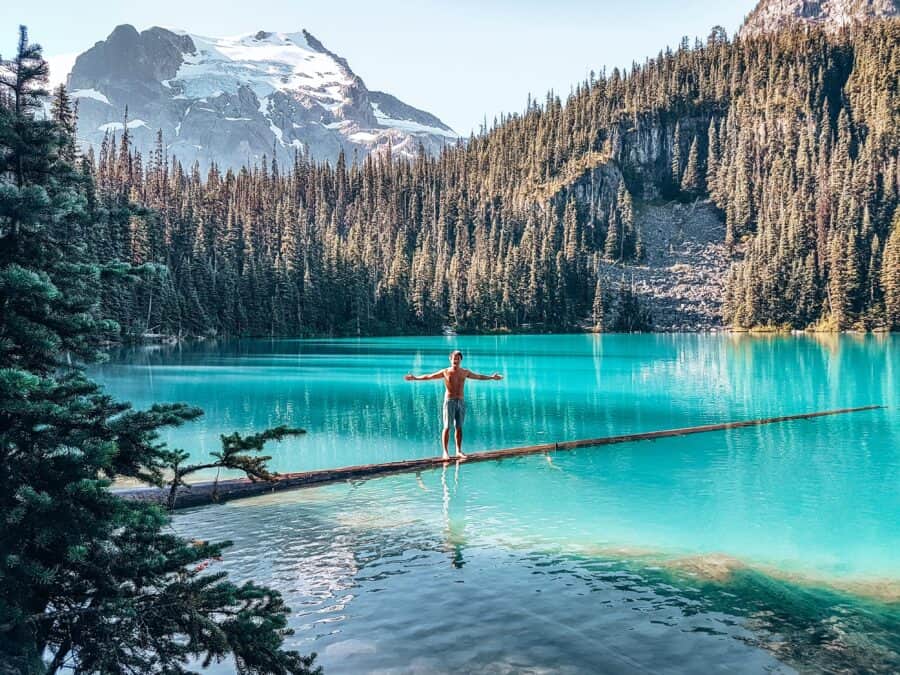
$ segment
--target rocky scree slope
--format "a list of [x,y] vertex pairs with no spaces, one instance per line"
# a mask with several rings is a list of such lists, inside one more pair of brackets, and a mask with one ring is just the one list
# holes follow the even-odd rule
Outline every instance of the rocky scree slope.
[[724,244],[725,226],[717,209],[706,199],[685,205],[677,202],[636,204],[635,222],[642,232],[645,251],[644,260],[635,264],[600,263],[598,272],[609,297],[614,298],[620,282],[632,287],[643,306],[650,310],[654,330],[664,332],[692,332],[724,329],[722,317],[722,304],[725,292],[725,277],[732,261]]
[[[616,301],[619,285],[623,283],[633,290],[642,306],[650,311],[654,330],[664,332],[691,332],[723,329],[722,312],[726,276],[733,259],[725,245],[725,224],[720,212],[708,199],[687,203],[664,199],[650,178],[664,145],[671,142],[663,133],[650,135],[662,137],[644,147],[637,141],[644,137],[633,133],[628,151],[621,154],[621,159],[631,172],[642,177],[631,189],[635,197],[635,226],[641,233],[644,250],[643,260],[620,262],[601,260],[596,270],[605,291],[610,315],[616,312],[611,304]],[[550,200],[551,207],[558,209],[571,197],[592,217],[604,220],[613,206],[620,183],[625,182],[620,162],[598,157],[598,163],[561,188]],[[630,164],[639,155],[644,165]]]

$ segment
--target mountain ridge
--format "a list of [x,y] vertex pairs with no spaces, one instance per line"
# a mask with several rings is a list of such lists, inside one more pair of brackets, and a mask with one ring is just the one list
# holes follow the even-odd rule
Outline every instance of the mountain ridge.
[[775,32],[800,24],[819,26],[830,32],[835,32],[843,27],[874,20],[900,16],[900,0],[761,0],[747,16],[739,31],[740,36],[746,38]]
[[[421,147],[434,154],[447,142],[456,142],[459,136],[436,116],[407,104],[385,92],[370,92],[345,59],[330,51],[306,29],[293,33],[263,31],[227,38],[207,37],[185,31],[155,26],[140,32],[128,23],[116,27],[109,36],[78,56],[66,81],[72,96],[79,100],[79,140],[82,146],[99,147],[108,132],[121,132],[127,124],[135,147],[146,152],[155,145],[157,130],[162,131],[167,152],[187,163],[198,162],[204,168],[213,163],[234,168],[276,153],[282,163],[288,163],[296,152],[308,154],[314,159],[335,161],[341,152],[364,154],[387,151],[413,157]],[[123,116],[127,105],[128,121]]]

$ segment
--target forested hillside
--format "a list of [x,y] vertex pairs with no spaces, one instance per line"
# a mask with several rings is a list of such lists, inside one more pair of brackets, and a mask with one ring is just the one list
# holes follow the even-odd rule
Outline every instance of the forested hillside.
[[634,211],[642,202],[711,200],[725,220],[727,253],[733,260],[724,301],[725,322],[743,326],[900,327],[900,217],[897,213],[900,172],[900,22],[891,19],[832,34],[802,29],[732,42],[717,28],[703,44],[686,42],[624,72],[601,73],[578,85],[564,102],[552,93],[436,158],[340,158],[334,167],[295,157],[292,172],[281,172],[273,161],[235,173],[184,168],[165,154],[163,138],[148,158],[131,151],[128,136],[110,137],[98,155],[83,157],[83,170],[93,174],[96,221],[88,237],[97,258],[164,263],[166,271],[126,292],[110,290],[104,302],[129,333],[280,335],[319,335],[435,332],[444,324],[467,330],[569,329],[597,324],[602,329],[646,328],[648,319],[628,287],[604,288],[595,273],[601,260],[639,266],[647,235],[635,225]]

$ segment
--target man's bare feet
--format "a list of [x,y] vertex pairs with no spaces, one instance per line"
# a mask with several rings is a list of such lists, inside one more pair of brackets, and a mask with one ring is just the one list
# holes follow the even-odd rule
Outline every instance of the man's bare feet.
[[448,462],[450,461],[450,457],[449,455],[445,450],[442,454],[442,458],[441,456],[442,461]]
[[456,453],[455,458],[459,461],[463,461],[465,460],[469,457],[460,450],[457,450]]

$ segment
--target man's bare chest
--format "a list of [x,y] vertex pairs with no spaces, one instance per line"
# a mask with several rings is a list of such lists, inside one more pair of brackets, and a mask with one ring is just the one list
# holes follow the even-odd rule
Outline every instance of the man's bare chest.
[[456,370],[447,369],[444,374],[444,378],[448,388],[452,391],[457,391],[461,392],[466,378],[465,373],[462,369]]

